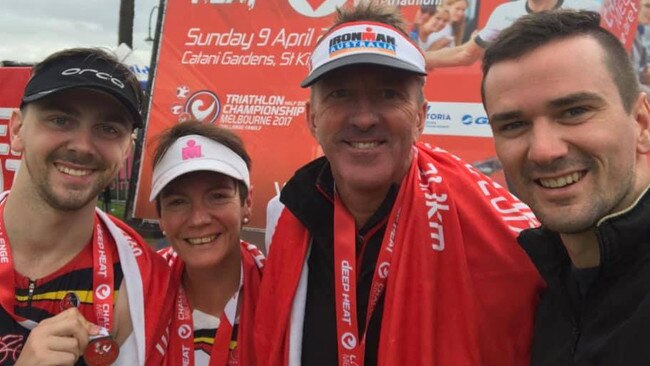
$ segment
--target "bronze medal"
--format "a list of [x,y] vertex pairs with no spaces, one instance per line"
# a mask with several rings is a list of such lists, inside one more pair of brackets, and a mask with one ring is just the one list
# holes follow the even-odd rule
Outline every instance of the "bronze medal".
[[109,336],[100,336],[94,338],[92,337],[83,355],[85,362],[90,366],[107,366],[113,364],[119,356],[119,345]]

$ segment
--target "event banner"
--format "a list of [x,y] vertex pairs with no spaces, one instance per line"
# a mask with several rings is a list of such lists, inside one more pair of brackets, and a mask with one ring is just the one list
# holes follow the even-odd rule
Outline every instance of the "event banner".
[[14,178],[14,175],[20,164],[21,154],[10,149],[9,122],[13,109],[19,107],[21,98],[25,87],[29,78],[31,68],[27,67],[0,67],[0,192],[10,188]]
[[[322,153],[306,125],[305,107],[310,92],[298,86],[307,73],[311,51],[321,37],[331,25],[337,7],[349,5],[356,0],[169,0],[165,4],[150,105],[134,205],[133,217],[151,219],[157,217],[154,206],[148,201],[151,183],[152,159],[156,136],[169,127],[190,119],[196,119],[235,131],[243,139],[252,158],[252,176],[254,211],[250,227],[264,229],[266,204],[298,168]],[[425,96],[429,102],[424,133],[421,140],[451,151],[503,183],[504,179],[494,152],[488,120],[480,99],[480,59],[467,66],[436,68],[430,72],[425,85]],[[502,0],[468,0],[448,1],[445,28],[450,32],[442,42],[430,42],[425,33],[437,29],[423,21],[423,11],[435,4],[440,5],[443,0],[383,0],[388,3],[399,7],[408,23],[408,32],[414,32],[413,41],[424,48],[449,47],[470,40],[474,32],[483,28],[497,6],[509,2]],[[518,0],[511,4],[510,22],[526,12],[527,0]],[[454,18],[452,9],[455,3],[461,3],[461,16]]]

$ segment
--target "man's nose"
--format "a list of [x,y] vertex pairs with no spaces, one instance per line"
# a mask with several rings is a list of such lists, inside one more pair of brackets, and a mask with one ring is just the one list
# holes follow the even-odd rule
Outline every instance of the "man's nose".
[[568,154],[568,144],[565,140],[563,135],[561,126],[546,118],[536,120],[533,124],[533,132],[530,136],[528,155],[528,160],[539,165],[547,165],[552,163],[558,159],[564,157]]
[[93,151],[95,143],[93,134],[91,128],[80,127],[75,129],[72,135],[68,144],[68,148],[73,151],[80,153],[89,153]]
[[352,122],[358,129],[363,131],[368,130],[374,126],[379,121],[378,114],[379,108],[375,99],[371,95],[363,94],[357,98],[353,114],[351,120]]

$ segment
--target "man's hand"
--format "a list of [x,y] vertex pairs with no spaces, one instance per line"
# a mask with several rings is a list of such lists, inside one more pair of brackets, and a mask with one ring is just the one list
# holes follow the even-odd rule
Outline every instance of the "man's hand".
[[39,365],[48,366],[74,365],[88,345],[89,336],[99,334],[98,326],[87,321],[77,308],[70,308],[53,317],[43,320],[31,332],[15,365],[22,366]]

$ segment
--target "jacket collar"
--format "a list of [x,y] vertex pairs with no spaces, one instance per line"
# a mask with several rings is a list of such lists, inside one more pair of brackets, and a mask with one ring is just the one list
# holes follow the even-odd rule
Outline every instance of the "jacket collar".
[[[311,233],[316,234],[323,230],[331,230],[333,223],[334,181],[329,161],[323,156],[301,167],[288,182],[282,190],[280,200],[302,223]],[[359,232],[363,235],[382,222],[389,214],[396,198],[398,191],[398,186],[394,184],[390,188],[385,199],[377,210]]]
[[[634,253],[644,241],[650,242],[650,191],[649,186],[631,206],[626,209],[604,217],[598,222],[595,229],[601,255],[601,268],[604,273],[619,269],[624,270],[626,261],[634,260]],[[543,227],[522,231],[518,238],[519,243],[527,253],[545,279],[556,277],[562,270],[570,265],[570,259],[558,233]]]

